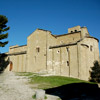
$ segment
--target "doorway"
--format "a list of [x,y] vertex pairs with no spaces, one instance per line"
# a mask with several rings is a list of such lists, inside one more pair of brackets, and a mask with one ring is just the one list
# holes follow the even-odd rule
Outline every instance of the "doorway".
[[12,71],[13,67],[13,64],[10,60],[10,64],[9,71]]

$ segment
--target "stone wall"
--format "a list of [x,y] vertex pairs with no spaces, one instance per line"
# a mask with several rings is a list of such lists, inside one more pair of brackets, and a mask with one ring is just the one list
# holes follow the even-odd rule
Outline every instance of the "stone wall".
[[79,78],[81,79],[88,80],[89,76],[90,76],[89,73],[90,67],[92,67],[94,63],[94,61],[99,61],[99,55],[98,40],[97,39],[90,37],[86,38],[84,38],[84,40],[79,43],[78,42],[79,50],[79,73],[80,71]]
[[[10,62],[12,62],[12,71],[23,72],[25,72],[27,69],[27,62],[26,64],[27,56],[26,58],[27,52],[27,46],[26,45],[22,46],[17,46],[19,45],[15,46],[11,46],[9,50],[8,57],[9,55]],[[9,64],[6,70],[7,71],[9,71],[11,65]]]
[[69,34],[61,35],[62,36],[57,36],[57,45],[62,44],[67,44],[77,42],[79,39],[80,41],[81,36],[81,32],[78,32],[74,33],[70,34],[72,33]]
[[48,31],[41,30],[37,29],[36,31],[29,36],[27,41],[28,45],[26,46],[28,46],[27,53],[27,57],[28,61],[27,59],[28,68],[27,71],[30,72],[37,72],[42,70],[46,70],[47,64],[46,60],[47,62],[47,39]]

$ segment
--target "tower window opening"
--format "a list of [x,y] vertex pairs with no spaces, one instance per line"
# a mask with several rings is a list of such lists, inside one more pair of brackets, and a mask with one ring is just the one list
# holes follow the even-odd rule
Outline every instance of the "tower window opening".
[[74,31],[77,32],[77,30]]
[[73,33],[73,31],[70,32]]

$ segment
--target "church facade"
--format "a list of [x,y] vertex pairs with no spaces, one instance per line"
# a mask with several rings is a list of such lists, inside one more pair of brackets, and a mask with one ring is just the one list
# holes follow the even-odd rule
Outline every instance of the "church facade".
[[90,35],[86,27],[74,26],[76,27],[69,28],[67,34],[58,35],[54,35],[49,31],[40,29],[36,29],[32,34],[27,37],[27,45],[19,46],[17,45],[9,47],[9,52],[7,53],[9,57],[10,61],[10,63],[7,68],[6,71],[8,70],[16,72],[42,72],[42,71],[53,74],[54,75],[59,75],[64,76],[77,78],[85,80],[88,80],[89,76],[90,67],[92,67],[94,62],[95,61],[99,61],[99,48],[98,44],[99,40],[97,38],[90,36]]

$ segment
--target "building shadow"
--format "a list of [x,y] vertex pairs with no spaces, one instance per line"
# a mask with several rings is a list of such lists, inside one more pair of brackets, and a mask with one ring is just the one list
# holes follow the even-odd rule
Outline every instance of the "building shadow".
[[7,55],[8,54],[0,54],[0,73],[4,72],[4,71],[8,65],[9,63],[9,59]]
[[69,84],[53,88],[47,89],[45,90],[47,94],[49,94],[53,95],[58,96],[63,100],[100,100],[100,90],[97,84],[85,83],[72,83],[74,84]]

